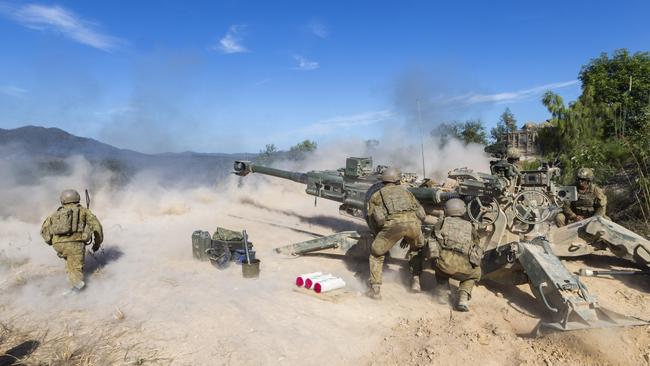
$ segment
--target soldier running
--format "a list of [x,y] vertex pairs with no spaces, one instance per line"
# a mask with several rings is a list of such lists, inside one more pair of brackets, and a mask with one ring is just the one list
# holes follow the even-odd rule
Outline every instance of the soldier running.
[[103,240],[103,230],[100,222],[90,210],[80,205],[80,196],[77,191],[69,189],[62,192],[60,198],[61,206],[52,214],[44,220],[41,230],[41,235],[47,244],[53,246],[58,256],[66,261],[66,272],[72,287],[71,292],[79,292],[85,285],[83,271],[85,249],[86,245],[93,243],[92,250],[97,252]]

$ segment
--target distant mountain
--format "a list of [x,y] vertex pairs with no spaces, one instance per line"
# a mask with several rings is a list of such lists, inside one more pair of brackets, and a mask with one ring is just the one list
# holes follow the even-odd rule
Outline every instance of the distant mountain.
[[61,129],[32,126],[27,126],[14,129],[0,129],[0,159],[34,163],[38,171],[33,175],[61,173],[66,170],[65,163],[66,159],[75,156],[82,156],[96,166],[114,171],[127,180],[135,174],[144,170],[153,171],[171,184],[192,182],[201,184],[213,182],[231,172],[233,160],[252,159],[256,154],[197,153],[193,152],[150,154],[146,154],[126,149],[120,149],[93,139],[73,135]]
[[102,158],[136,157],[141,158],[145,155],[134,151],[121,149],[112,146],[93,139],[75,136],[63,130],[56,128],[49,128],[34,126],[26,126],[14,129],[0,129],[0,146],[6,146],[13,147],[17,153],[22,155],[26,153],[31,157],[54,157],[63,158],[75,155],[81,155],[89,159]]

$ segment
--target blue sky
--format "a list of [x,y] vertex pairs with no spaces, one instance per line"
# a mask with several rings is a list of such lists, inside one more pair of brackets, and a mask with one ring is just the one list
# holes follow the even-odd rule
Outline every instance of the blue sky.
[[148,152],[177,151],[229,152],[258,151],[271,142],[284,149],[306,138],[326,143],[345,137],[378,138],[397,127],[417,142],[417,105],[419,100],[426,130],[441,122],[480,118],[491,128],[506,107],[510,108],[519,122],[542,121],[549,116],[539,101],[542,92],[552,89],[571,101],[581,92],[577,77],[581,66],[601,53],[625,47],[633,51],[648,51],[650,32],[646,18],[650,11],[649,1],[511,1],[442,2],[428,1],[74,1],[42,2],[0,0],[0,128],[12,128],[28,124],[56,127],[118,146]]

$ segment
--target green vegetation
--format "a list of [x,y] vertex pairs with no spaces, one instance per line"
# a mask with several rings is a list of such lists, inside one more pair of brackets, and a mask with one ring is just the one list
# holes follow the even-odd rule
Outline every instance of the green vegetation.
[[317,142],[310,140],[305,140],[291,147],[288,151],[281,151],[273,144],[267,144],[264,149],[260,151],[256,159],[256,163],[266,165],[270,164],[276,160],[285,159],[296,161],[302,160],[309,154],[313,152],[317,149]]
[[501,140],[503,136],[510,132],[514,132],[518,129],[516,120],[513,113],[511,112],[509,108],[506,108],[502,114],[501,113],[500,119],[496,126],[490,130],[490,138],[493,144],[494,143]]
[[258,156],[257,157],[257,162],[260,164],[268,164],[273,161],[274,158],[278,151],[277,147],[273,144],[266,144],[265,149],[261,150],[260,151]]
[[552,128],[540,129],[539,138],[543,153],[547,158],[559,157],[563,167],[563,183],[572,183],[576,170],[583,166],[594,168],[598,182],[617,184],[621,193],[616,201],[630,197],[621,207],[626,209],[618,211],[614,205],[610,211],[618,219],[641,219],[648,225],[650,221],[650,54],[646,52],[631,54],[626,50],[616,50],[610,58],[605,52],[582,67],[578,78],[582,81],[582,93],[577,100],[566,105],[560,96],[549,91],[543,95],[542,102],[551,114],[550,124]]
[[288,154],[289,159],[294,160],[303,160],[306,156],[308,154],[316,150],[317,148],[317,142],[309,140],[305,140],[293,146],[289,149]]
[[470,120],[463,122],[441,123],[436,129],[431,132],[431,135],[439,137],[440,141],[442,145],[446,144],[451,138],[455,138],[461,141],[465,144],[473,143],[487,145],[487,135],[485,127],[482,121],[477,119],[478,120]]

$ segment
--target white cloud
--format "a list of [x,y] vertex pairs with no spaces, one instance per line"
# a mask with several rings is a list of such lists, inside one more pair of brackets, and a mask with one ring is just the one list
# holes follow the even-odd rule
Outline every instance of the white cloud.
[[373,111],[352,115],[335,117],[315,122],[289,134],[303,134],[312,136],[321,135],[326,135],[338,131],[349,128],[372,125],[390,120],[390,119],[394,118],[394,114],[387,110],[383,110],[379,111]]
[[229,29],[225,36],[219,41],[219,45],[215,47],[223,53],[230,54],[248,52],[248,49],[241,44],[243,38],[242,34],[246,26],[244,25],[232,25]]
[[316,36],[321,38],[325,38],[329,36],[329,30],[325,25],[318,21],[315,20],[310,22],[307,26],[307,28],[309,32]]
[[298,63],[298,65],[292,69],[298,70],[305,71],[318,69],[320,66],[318,62],[309,60],[299,55],[295,55],[294,58]]
[[252,137],[246,142],[259,145],[274,141],[277,143],[287,142],[291,139],[309,138],[314,139],[317,137],[331,135],[339,136],[343,131],[347,131],[356,127],[370,126],[389,121],[395,119],[395,114],[387,110],[380,110],[361,113],[352,115],[335,117],[314,122],[293,130],[274,133]]
[[18,23],[28,28],[43,31],[49,31],[62,34],[64,36],[77,42],[105,51],[109,52],[117,48],[121,44],[125,42],[121,39],[104,34],[97,30],[98,24],[84,20],[71,11],[59,6],[53,6],[33,4],[28,4],[20,7],[3,6],[0,11]]
[[5,86],[0,85],[0,94],[3,94],[14,97],[20,97],[25,96],[23,95],[27,93],[27,90],[13,86],[9,86],[5,85]]
[[577,85],[580,80],[570,80],[572,81],[559,82],[547,84],[527,89],[516,91],[491,94],[485,94],[471,93],[459,96],[444,99],[444,102],[451,103],[458,103],[467,105],[485,103],[505,103],[517,101],[538,95],[548,90],[557,89]]

